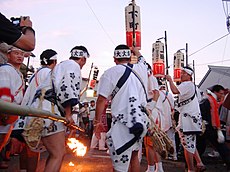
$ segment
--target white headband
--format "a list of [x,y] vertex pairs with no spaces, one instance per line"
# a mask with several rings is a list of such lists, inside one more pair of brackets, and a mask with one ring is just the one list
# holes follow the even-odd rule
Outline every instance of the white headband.
[[44,59],[41,60],[46,64],[48,63],[48,60],[57,60],[57,54],[55,54],[55,55],[51,57],[48,59],[44,58]]
[[55,54],[55,55],[49,58],[49,60],[57,60],[57,54]]
[[187,68],[183,68],[182,66],[182,70],[183,70],[190,75],[194,74],[193,73],[193,71]]
[[71,51],[71,57],[75,57],[80,58],[82,57],[89,58],[89,57],[88,53],[82,50],[75,49]]
[[12,46],[8,49],[7,53],[9,53],[14,50],[17,50],[22,51],[22,50],[16,47]]
[[127,49],[121,49],[119,50],[115,50],[114,53],[114,57],[117,58],[130,58],[131,56],[131,51]]

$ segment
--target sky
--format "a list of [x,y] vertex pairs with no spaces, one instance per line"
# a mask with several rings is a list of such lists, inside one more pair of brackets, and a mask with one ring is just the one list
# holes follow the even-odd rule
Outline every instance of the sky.
[[[117,45],[126,43],[125,22],[125,7],[132,1],[128,0],[32,0],[0,0],[0,11],[8,18],[22,16],[30,16],[33,23],[33,27],[36,32],[36,47],[33,53],[37,56],[30,59],[30,64],[39,67],[39,55],[46,49],[51,48],[58,52],[58,62],[68,59],[70,55],[70,50],[77,45],[83,45],[88,49],[90,56],[82,70],[82,76],[88,78],[90,67],[92,63],[99,68],[99,78],[105,70],[115,65],[113,61],[113,53],[114,49]],[[141,53],[146,59],[148,63],[152,64],[152,44],[159,38],[164,37],[164,32],[167,31],[168,47],[168,63],[170,66],[169,74],[173,76],[173,55],[177,50],[185,48],[188,43],[188,55],[192,54],[189,58],[188,64],[195,62],[196,84],[200,82],[208,70],[208,65],[223,66],[230,66],[230,44],[229,35],[198,52],[194,54],[193,53],[228,33],[226,22],[226,17],[223,6],[222,0],[136,0],[136,4],[140,6],[141,22]],[[230,10],[230,1],[228,6]]]

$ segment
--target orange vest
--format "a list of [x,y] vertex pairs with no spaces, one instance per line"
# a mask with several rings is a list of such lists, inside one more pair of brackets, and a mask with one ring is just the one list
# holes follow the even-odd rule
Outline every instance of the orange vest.
[[218,110],[221,103],[218,103],[217,101],[212,95],[208,94],[208,97],[207,97],[210,103],[211,109],[211,118],[212,126],[215,128],[220,129],[220,123],[219,114]]

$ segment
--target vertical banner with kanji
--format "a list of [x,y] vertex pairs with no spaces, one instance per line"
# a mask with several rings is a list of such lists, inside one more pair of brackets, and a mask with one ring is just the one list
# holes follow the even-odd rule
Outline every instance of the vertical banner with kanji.
[[[135,47],[141,49],[141,31],[140,14],[140,7],[131,3],[126,7],[125,8],[125,13],[126,31],[126,41],[127,45],[131,48],[135,42]],[[135,34],[134,32],[135,30]],[[134,34],[136,35],[133,35]]]
[[181,80],[181,68],[184,67],[184,52],[183,54],[180,50],[178,51],[174,54],[174,78],[173,76],[174,82],[180,82]]
[[152,65],[153,71],[153,75],[156,77],[163,77],[165,76],[165,72],[164,57],[164,44],[160,41],[155,41],[157,42],[153,43],[152,48],[152,61],[153,67]]

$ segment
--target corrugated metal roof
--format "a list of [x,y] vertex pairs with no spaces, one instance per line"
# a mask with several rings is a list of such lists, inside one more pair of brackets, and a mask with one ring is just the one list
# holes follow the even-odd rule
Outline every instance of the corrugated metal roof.
[[224,66],[216,66],[208,65],[209,69],[202,80],[201,81],[198,86],[200,89],[200,90],[204,91],[209,87],[213,86],[213,85],[217,84],[221,85],[226,88],[230,88],[230,67]]

